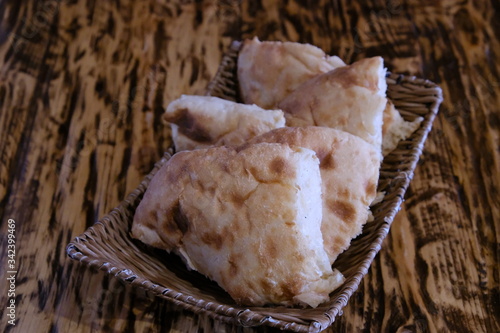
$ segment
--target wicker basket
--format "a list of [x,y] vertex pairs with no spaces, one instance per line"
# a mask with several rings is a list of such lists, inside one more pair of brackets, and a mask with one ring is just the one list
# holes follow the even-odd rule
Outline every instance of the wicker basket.
[[[432,82],[418,78],[392,74],[387,77],[388,95],[405,119],[424,118],[419,129],[407,140],[400,142],[397,149],[385,158],[382,165],[378,190],[387,192],[384,200],[372,208],[375,220],[365,225],[362,235],[353,240],[348,250],[341,254],[334,264],[346,277],[345,283],[331,294],[330,301],[314,309],[275,307],[240,307],[216,284],[198,273],[187,270],[180,259],[163,251],[153,249],[131,238],[129,233],[135,209],[139,203],[153,175],[171,157],[168,153],[159,161],[151,172],[133,192],[117,207],[81,235],[75,238],[67,247],[69,257],[91,267],[103,270],[127,283],[146,289],[160,297],[196,313],[204,313],[215,319],[246,326],[265,325],[298,332],[319,332],[331,325],[358,286],[378,251],[402,202],[422,150],[423,145],[442,100],[441,89]],[[207,90],[207,94],[239,102],[236,68],[237,55],[241,44],[235,41],[223,58],[219,70]]]

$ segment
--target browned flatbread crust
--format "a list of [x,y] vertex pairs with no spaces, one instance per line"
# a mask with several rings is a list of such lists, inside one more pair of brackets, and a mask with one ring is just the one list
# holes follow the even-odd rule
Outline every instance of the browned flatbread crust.
[[175,100],[169,104],[163,116],[164,120],[171,123],[173,139],[176,151],[190,150],[215,146],[228,145],[239,146],[251,138],[275,128],[283,127],[285,123],[283,112],[279,110],[265,110],[255,105],[247,105],[226,100],[217,97],[203,96],[182,95],[179,99]]
[[380,154],[374,147],[358,137],[345,132],[329,128],[308,126],[310,127],[291,128],[287,127],[274,130],[252,139],[249,143],[268,142],[286,143],[311,149],[315,151],[320,161],[320,168],[322,180],[323,204],[323,218],[321,228],[325,247],[331,263],[349,246],[351,239],[360,234],[369,216],[369,206],[375,198],[379,174],[380,160]]
[[245,40],[238,56],[238,68],[237,73],[241,96],[244,103],[258,105],[264,109],[275,108],[277,104],[300,85],[315,76],[332,70],[345,64],[341,59],[335,56],[328,56],[318,47],[308,44],[289,42],[267,41],[262,42],[256,38]]
[[293,127],[304,126],[324,126],[342,130],[360,137],[377,148],[381,151],[383,112],[387,102],[386,91],[385,70],[381,56],[361,60],[349,66],[340,67],[329,72],[315,77],[303,84],[277,105],[285,112],[286,124]]
[[342,282],[343,277],[337,270],[333,271],[323,246],[321,231],[321,179],[318,159],[313,151],[305,148],[292,148],[284,144],[263,143],[246,146],[240,149],[221,147],[181,152],[174,155],[155,175],[135,213],[132,229],[132,236],[153,246],[178,253],[190,267],[213,279],[221,286],[240,304],[251,305],[280,304],[285,305],[306,304],[314,307],[328,299],[328,294]]

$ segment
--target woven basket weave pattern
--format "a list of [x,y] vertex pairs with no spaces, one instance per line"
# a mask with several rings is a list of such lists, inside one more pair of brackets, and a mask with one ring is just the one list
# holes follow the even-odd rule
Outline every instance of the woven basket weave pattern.
[[[134,191],[117,207],[81,235],[75,238],[67,247],[69,257],[91,267],[103,270],[127,283],[146,289],[160,297],[196,313],[205,313],[214,319],[246,326],[265,325],[298,332],[319,332],[331,325],[358,286],[378,251],[401,204],[442,98],[440,88],[430,81],[417,78],[391,74],[387,77],[388,95],[405,119],[412,120],[417,117],[425,118],[420,127],[410,138],[399,143],[398,148],[384,159],[381,169],[378,190],[386,193],[383,201],[372,207],[374,220],[366,224],[361,235],[353,240],[348,250],[341,254],[334,264],[346,277],[344,284],[330,295],[330,301],[314,309],[275,307],[239,307],[218,285],[195,272],[188,271],[178,257],[149,247],[131,238],[129,234],[135,209],[139,203],[152,177],[171,156],[168,152]],[[207,88],[206,94],[240,102],[236,74],[237,56],[241,44],[235,41],[222,59],[220,67],[214,79]]]

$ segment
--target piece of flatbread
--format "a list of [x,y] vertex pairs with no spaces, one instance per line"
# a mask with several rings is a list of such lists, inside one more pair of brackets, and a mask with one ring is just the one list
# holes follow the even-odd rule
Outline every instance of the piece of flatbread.
[[382,148],[382,152],[383,156],[386,156],[395,149],[400,141],[408,138],[420,125],[423,119],[422,117],[418,117],[412,121],[406,121],[401,115],[392,102],[388,100],[383,116],[383,122],[382,133],[383,137]]
[[343,131],[324,127],[315,127],[311,126],[294,128],[287,127],[274,130],[252,139],[249,143],[270,142],[285,143],[307,148],[315,151],[320,161],[320,169],[322,180],[323,204],[323,216],[321,229],[325,248],[329,257],[330,263],[333,263],[337,256],[349,246],[351,239],[360,234],[363,226],[369,218],[369,206],[375,198],[378,181],[380,164],[380,154],[374,147],[358,137]]
[[360,137],[377,148],[381,153],[383,112],[387,103],[386,94],[387,86],[385,77],[386,71],[381,57],[374,57],[358,61],[348,66],[340,67],[329,72],[315,77],[303,84],[277,105],[285,112],[287,126],[297,127],[302,126],[323,126],[340,129]]
[[164,120],[171,123],[173,139],[176,151],[190,150],[214,146],[229,145],[238,146],[255,136],[276,128],[283,127],[285,123],[283,112],[279,110],[265,110],[255,105],[247,105],[226,100],[216,97],[183,95],[169,104],[163,116]]
[[237,73],[241,97],[244,103],[258,105],[264,109],[275,108],[277,104],[300,85],[315,76],[346,65],[341,59],[335,56],[328,56],[319,48],[314,45],[291,42],[267,41],[260,42],[257,37],[244,41],[238,56]]
[[321,231],[321,179],[318,159],[312,150],[273,143],[262,143],[238,148],[220,147],[181,152],[174,155],[155,175],[135,213],[131,235],[147,244],[179,254],[190,268],[198,271],[216,282],[228,292],[238,304],[259,306],[269,304],[291,305],[295,304],[315,306],[329,299],[327,295],[344,281],[341,273],[332,269],[323,245]]

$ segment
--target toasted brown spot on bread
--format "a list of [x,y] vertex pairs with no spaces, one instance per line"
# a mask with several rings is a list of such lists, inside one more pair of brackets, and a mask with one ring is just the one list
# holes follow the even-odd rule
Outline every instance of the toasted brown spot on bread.
[[345,246],[345,244],[347,241],[346,239],[340,236],[336,236],[334,240],[334,246],[337,248],[341,248]]
[[159,205],[156,205],[155,209],[149,211],[147,215],[148,215],[149,219],[144,219],[144,226],[148,227],[152,229],[156,228],[156,225],[158,221],[158,213],[160,210],[160,209]]
[[341,67],[335,69],[333,75],[328,76],[328,79],[334,82],[339,84],[344,88],[348,88],[354,86],[361,86],[366,88],[376,93],[377,89],[378,83],[377,79],[367,75],[360,76],[358,72],[354,68],[364,69],[371,66],[369,64],[378,61],[373,58],[367,58],[369,59],[364,59],[358,62],[353,66],[353,65]]
[[238,265],[236,261],[236,259],[235,261],[232,255],[231,255],[228,260],[229,266],[230,264],[229,271],[229,272],[231,276],[235,276],[238,273],[239,269]]
[[333,200],[328,202],[328,207],[333,213],[344,221],[350,223],[351,223],[355,222],[356,212],[354,207],[351,203],[344,201],[337,200]]
[[259,181],[258,174],[259,176],[260,170],[258,168],[251,166],[253,167],[247,168],[245,170],[246,172],[253,177],[258,181]]
[[222,249],[223,239],[222,235],[215,233],[203,233],[200,237],[200,238],[205,244],[213,246],[218,250]]
[[166,120],[179,126],[179,132],[183,134],[189,138],[199,142],[208,142],[213,141],[211,137],[208,130],[204,128],[203,124],[200,122],[200,118],[193,116],[187,108],[182,108],[184,109],[179,109],[176,113],[171,115],[166,113],[164,116],[165,120]]
[[302,284],[298,280],[297,278],[292,278],[289,284],[281,284],[279,287],[282,293],[285,298],[290,299],[295,295],[298,294],[298,290],[299,291]]
[[335,69],[334,72],[329,75],[325,75],[325,76],[330,84],[332,82],[340,84],[343,88],[346,88],[357,85],[358,77],[357,79],[356,73],[353,73],[352,68],[351,66],[343,66],[345,67],[340,67]]
[[339,197],[346,199],[348,199],[350,197],[350,193],[349,189],[345,188],[342,188],[338,190],[338,193]]
[[269,235],[266,240],[266,244],[265,248],[266,254],[267,255],[272,259],[276,258],[278,254],[278,247],[276,243],[275,238],[273,235]]
[[340,116],[337,121],[338,125],[342,126],[346,126],[349,122],[349,120],[347,116]]
[[271,162],[269,167],[271,171],[277,174],[283,174],[286,168],[286,161],[282,158],[278,157],[274,159]]
[[205,190],[206,189],[206,185],[202,180],[198,179],[192,182],[193,186],[194,187],[201,191]]
[[324,158],[320,160],[320,168],[323,169],[327,170],[331,170],[335,169],[336,165],[335,161],[332,154],[327,154]]
[[271,291],[274,289],[274,286],[267,278],[263,278],[259,280],[260,288],[261,286],[262,290]]
[[376,194],[376,190],[377,186],[374,182],[368,181],[366,183],[365,189],[366,187],[366,194],[368,197],[373,196]]
[[243,196],[237,193],[232,193],[230,196],[230,202],[234,204],[235,207],[240,208],[244,205],[247,198],[246,196]]
[[214,196],[216,192],[216,187],[214,186],[209,186],[211,187],[207,187],[207,191],[211,194],[210,195]]
[[[172,208],[172,214],[173,220],[175,224],[175,227],[183,234],[185,234],[189,228],[189,221],[187,217],[183,211],[181,206],[179,202],[177,202]],[[169,224],[166,225],[169,226]]]

